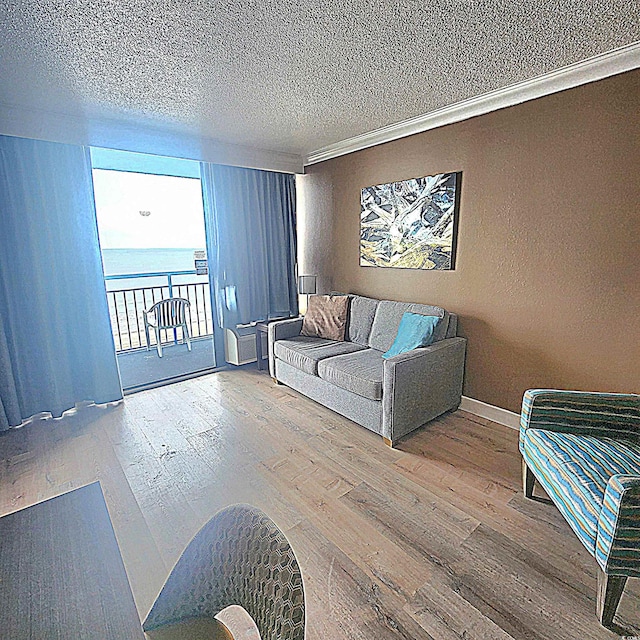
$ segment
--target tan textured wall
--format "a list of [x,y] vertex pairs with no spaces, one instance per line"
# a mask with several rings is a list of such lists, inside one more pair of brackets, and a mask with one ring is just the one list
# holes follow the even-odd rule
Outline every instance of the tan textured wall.
[[[312,166],[300,181],[301,227],[300,257],[306,273],[320,273],[323,290],[351,291],[374,297],[438,304],[460,315],[460,333],[469,339],[464,395],[518,412],[525,388],[546,387],[640,393],[640,70]],[[445,272],[359,267],[359,191],[366,186],[449,171],[463,171],[456,271]]]

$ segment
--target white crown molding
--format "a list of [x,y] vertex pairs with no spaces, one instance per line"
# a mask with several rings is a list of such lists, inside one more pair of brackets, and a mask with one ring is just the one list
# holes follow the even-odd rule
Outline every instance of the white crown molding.
[[85,117],[0,103],[0,134],[42,140],[107,148],[203,161],[229,165],[291,173],[303,173],[302,157],[298,155],[219,142],[212,139],[140,122],[128,122],[99,118]]
[[475,399],[463,396],[459,408],[470,413],[508,427],[514,429],[519,429],[520,425],[520,415],[499,407],[485,403]]
[[506,87],[397,123],[332,144],[307,154],[304,162],[305,166],[311,165],[350,153],[467,119],[602,79],[632,70],[640,67],[640,41],[632,44],[595,56],[534,78]]

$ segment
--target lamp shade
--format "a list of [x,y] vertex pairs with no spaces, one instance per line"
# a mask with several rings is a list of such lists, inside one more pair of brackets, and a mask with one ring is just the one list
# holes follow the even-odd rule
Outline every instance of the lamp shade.
[[298,277],[298,292],[301,294],[307,294],[307,295],[316,293],[316,275],[303,275]]

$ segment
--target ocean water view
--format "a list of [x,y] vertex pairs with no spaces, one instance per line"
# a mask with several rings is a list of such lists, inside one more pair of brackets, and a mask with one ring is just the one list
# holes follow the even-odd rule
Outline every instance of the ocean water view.
[[[189,270],[194,270],[194,251],[204,248],[129,248],[125,249],[102,249],[102,257],[105,276],[160,272],[171,272]],[[167,277],[146,277],[126,279],[107,280],[107,291],[167,285]],[[173,284],[181,284],[189,282],[208,282],[207,276],[186,275],[172,277]]]

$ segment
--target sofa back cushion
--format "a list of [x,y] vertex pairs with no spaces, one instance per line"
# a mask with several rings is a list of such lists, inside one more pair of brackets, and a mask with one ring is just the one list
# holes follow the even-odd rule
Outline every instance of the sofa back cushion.
[[378,300],[356,295],[352,295],[351,300],[348,329],[348,340],[361,345],[365,347],[369,347],[369,339],[376,310],[380,300]]
[[402,316],[407,312],[443,318],[434,329],[433,342],[441,340],[447,335],[448,315],[443,308],[435,306],[383,300],[378,303],[369,338],[369,347],[385,352],[390,349],[396,337]]
[[457,327],[458,315],[451,313],[447,313],[448,319],[448,325],[446,334],[445,338],[452,338],[457,336]]

